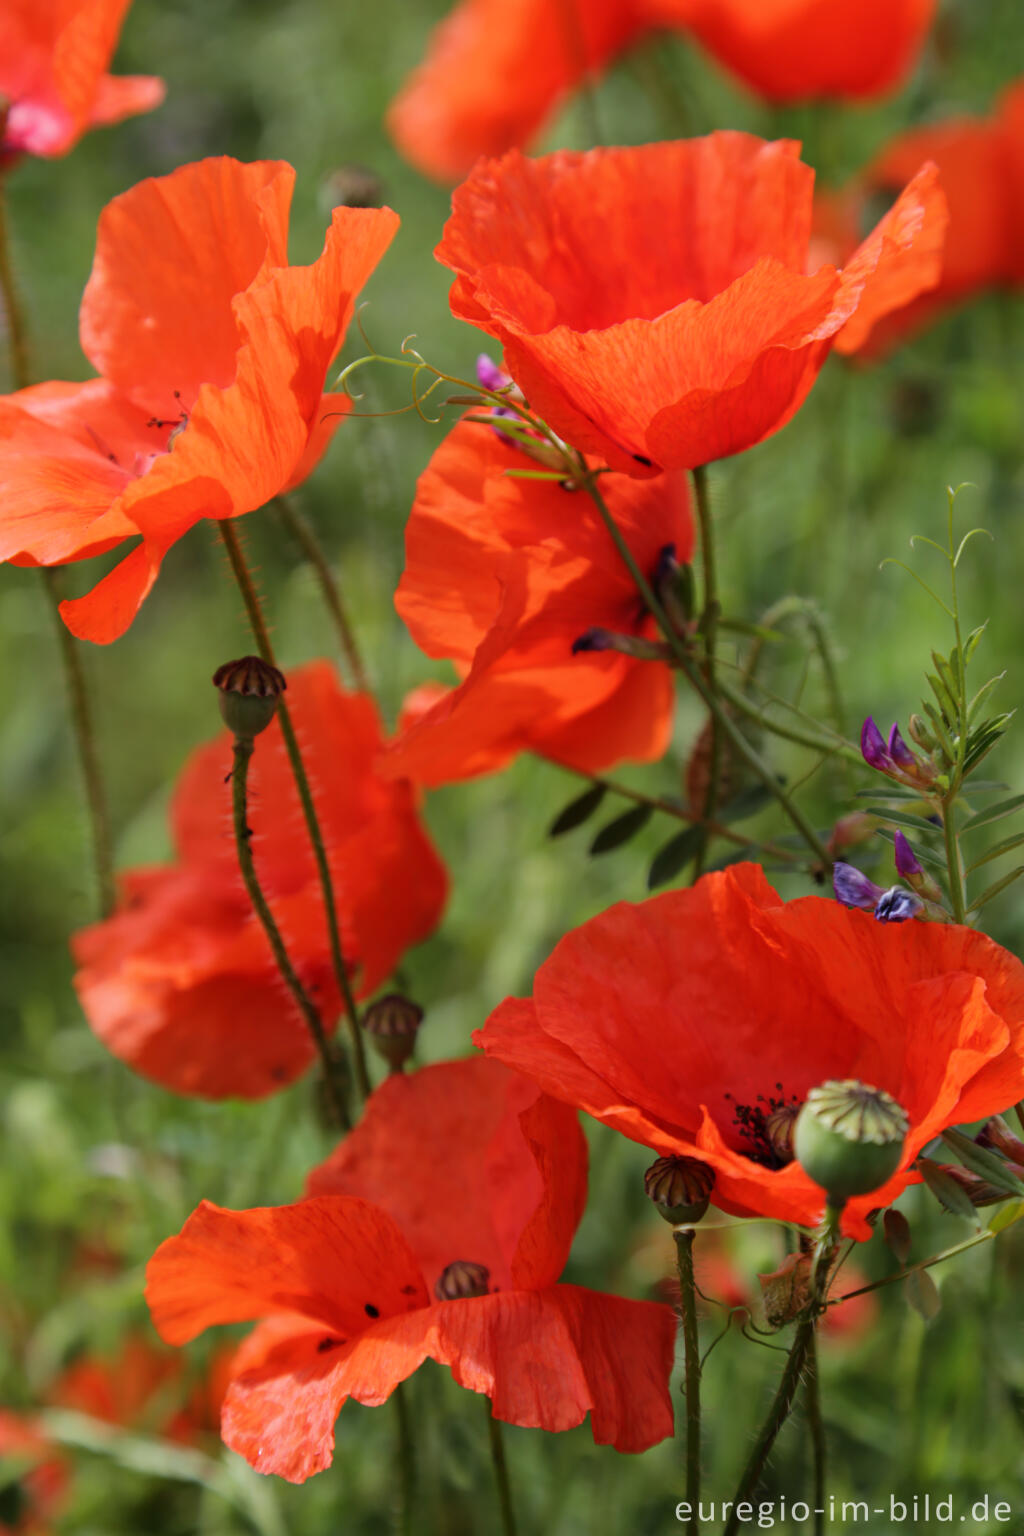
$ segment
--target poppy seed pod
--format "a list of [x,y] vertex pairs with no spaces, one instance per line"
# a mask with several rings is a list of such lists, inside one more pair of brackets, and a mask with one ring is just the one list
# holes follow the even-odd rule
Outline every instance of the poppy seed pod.
[[392,1071],[400,1071],[412,1052],[418,1030],[423,1018],[423,1008],[401,994],[388,994],[374,1001],[364,1012],[362,1021],[364,1029],[371,1037],[375,1049],[389,1064]]
[[707,1210],[715,1179],[714,1170],[696,1159],[674,1156],[664,1156],[657,1159],[646,1171],[644,1177],[645,1191],[664,1219],[674,1225],[695,1223],[701,1220]]
[[487,1266],[473,1261],[457,1260],[445,1267],[435,1284],[435,1294],[440,1301],[448,1301],[481,1297],[488,1293],[490,1272]]
[[794,1135],[794,1153],[805,1173],[825,1190],[831,1204],[840,1204],[855,1196],[867,1194],[885,1183],[899,1168],[909,1123],[905,1110],[886,1092],[852,1079],[842,1081],[830,1081],[811,1090],[797,1120]]
[[224,664],[214,672],[212,680],[219,691],[219,703],[223,719],[236,738],[251,740],[269,726],[276,713],[279,699],[287,687],[286,679],[279,669],[255,656],[247,656]]

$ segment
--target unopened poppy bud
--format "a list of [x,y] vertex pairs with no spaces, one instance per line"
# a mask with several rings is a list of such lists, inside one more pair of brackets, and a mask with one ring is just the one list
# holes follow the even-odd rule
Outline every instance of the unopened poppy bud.
[[389,1064],[393,1071],[400,1071],[414,1049],[416,1036],[424,1015],[421,1007],[401,994],[388,994],[376,1000],[364,1012],[362,1020],[363,1027],[371,1037],[375,1049]]
[[676,555],[676,546],[670,543],[661,548],[655,569],[653,584],[658,597],[675,630],[681,635],[686,635],[695,609],[695,598],[693,572],[691,565],[680,563]]
[[977,1144],[983,1148],[997,1152],[1019,1167],[1024,1167],[1024,1142],[1015,1134],[1002,1116],[992,1116],[974,1137]]
[[707,1210],[715,1179],[714,1170],[697,1159],[674,1156],[658,1157],[646,1171],[644,1177],[645,1191],[664,1219],[675,1225],[696,1223],[701,1220]]
[[842,1204],[849,1198],[869,1193],[884,1184],[900,1166],[909,1120],[903,1108],[886,1092],[853,1079],[828,1082],[810,1091],[795,1124],[794,1153],[805,1173],[825,1190],[831,1205]]
[[448,1301],[478,1297],[488,1294],[490,1276],[489,1269],[484,1265],[473,1261],[457,1260],[447,1266],[441,1274],[435,1284],[435,1294],[439,1300]]
[[1002,1202],[1013,1197],[1009,1193],[967,1169],[955,1164],[940,1164],[936,1165],[943,1176],[957,1185],[967,1196],[973,1206],[980,1207]]
[[276,714],[279,699],[287,687],[286,679],[280,670],[256,656],[247,656],[224,664],[214,673],[212,681],[219,691],[219,703],[223,719],[236,738],[250,741],[268,727]]

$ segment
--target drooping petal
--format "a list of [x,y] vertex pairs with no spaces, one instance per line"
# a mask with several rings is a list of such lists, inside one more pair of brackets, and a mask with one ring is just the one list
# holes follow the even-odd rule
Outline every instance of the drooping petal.
[[224,1210],[205,1200],[189,1218],[179,1234],[164,1241],[147,1266],[146,1298],[158,1332],[170,1343],[184,1344],[212,1325],[256,1319],[274,1312],[293,1312],[321,1326],[326,1335],[348,1338],[365,1330],[375,1319],[399,1317],[428,1303],[423,1279],[411,1250],[390,1216],[364,1200],[327,1195],[288,1206],[240,1211]]

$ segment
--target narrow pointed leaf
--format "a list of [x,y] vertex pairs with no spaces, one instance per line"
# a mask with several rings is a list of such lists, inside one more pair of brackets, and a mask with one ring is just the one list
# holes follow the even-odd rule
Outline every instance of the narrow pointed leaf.
[[[969,817],[961,826],[961,835],[1000,819],[1024,806],[1024,794],[1017,794],[985,809]],[[971,788],[972,793],[978,790],[979,786],[972,783]]]
[[967,867],[966,873],[970,873],[992,860],[996,859],[1024,844],[1024,832],[1003,840],[992,847],[984,854]]
[[600,805],[606,793],[605,786],[597,784],[567,804],[554,820],[549,829],[548,836],[554,838],[562,835],[582,824],[591,817]]
[[956,1154],[965,1167],[996,1187],[1013,1196],[1024,1196],[1024,1182],[1011,1172],[1006,1161],[993,1152],[979,1146],[969,1137],[959,1130],[951,1128],[942,1132],[942,1139]]
[[1024,865],[1016,867],[1005,876],[988,887],[982,895],[974,900],[968,908],[968,912],[976,912],[1001,893],[1018,879],[1024,872]]
[[677,834],[657,853],[649,869],[647,883],[648,889],[653,890],[675,878],[697,854],[704,844],[705,830],[701,825],[695,825]]
[[626,843],[645,826],[653,814],[653,806],[640,804],[634,807],[605,825],[597,834],[589,848],[589,855],[595,856],[608,852]]
[[936,1285],[926,1269],[911,1270],[905,1284],[905,1292],[909,1303],[927,1323],[933,1320],[941,1309],[941,1299]]

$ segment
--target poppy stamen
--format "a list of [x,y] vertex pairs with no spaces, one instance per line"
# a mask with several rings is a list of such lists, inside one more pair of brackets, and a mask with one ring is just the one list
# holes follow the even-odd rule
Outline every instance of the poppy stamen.
[[733,1122],[744,1145],[740,1149],[750,1160],[772,1170],[784,1167],[793,1160],[792,1141],[792,1128],[802,1102],[796,1094],[786,1095],[782,1083],[776,1082],[775,1093],[767,1096],[759,1094],[754,1104],[736,1104],[730,1092],[723,1096],[734,1103]]

